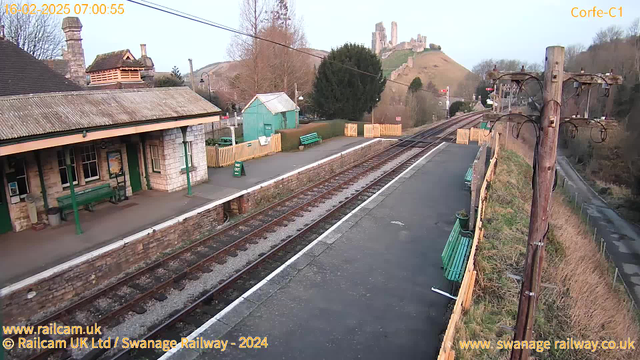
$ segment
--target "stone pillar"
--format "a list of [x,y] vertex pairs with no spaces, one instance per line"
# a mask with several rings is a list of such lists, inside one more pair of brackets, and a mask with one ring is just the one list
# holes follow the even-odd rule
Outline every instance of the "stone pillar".
[[78,17],[67,17],[63,19],[62,25],[62,29],[65,35],[67,48],[63,52],[63,59],[67,62],[68,70],[67,77],[79,85],[84,87],[86,84],[85,60],[81,35],[82,25]]
[[391,39],[390,43],[391,47],[395,47],[397,44],[397,23],[394,21],[392,21],[391,24]]

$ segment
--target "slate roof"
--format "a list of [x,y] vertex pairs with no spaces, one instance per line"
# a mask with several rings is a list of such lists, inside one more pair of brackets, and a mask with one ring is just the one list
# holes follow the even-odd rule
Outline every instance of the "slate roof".
[[186,87],[104,90],[94,90],[0,97],[0,141],[63,132],[76,131],[100,127],[108,127],[138,124],[156,120],[174,120],[219,114],[222,111]]
[[23,50],[7,39],[0,39],[0,96],[42,93],[51,92],[59,92],[83,90],[80,86],[52,69],[43,62],[37,59],[30,54]]
[[258,94],[247,104],[243,110],[243,112],[257,99],[261,101],[270,112],[274,115],[278,113],[297,110],[297,108],[294,102],[283,92],[278,92],[276,93]]
[[141,69],[145,67],[144,64],[137,60],[124,60],[125,55],[131,52],[127,49],[98,55],[90,66],[86,70],[87,73],[106,70],[115,69],[123,67],[141,68]]

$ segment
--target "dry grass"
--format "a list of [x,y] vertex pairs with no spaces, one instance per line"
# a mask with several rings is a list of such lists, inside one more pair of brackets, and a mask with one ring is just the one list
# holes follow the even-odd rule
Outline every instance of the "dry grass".
[[[638,339],[639,332],[635,314],[629,307],[625,293],[619,287],[614,288],[608,263],[600,256],[588,230],[583,224],[578,214],[563,202],[563,195],[557,192],[554,197],[551,226],[547,241],[543,283],[549,285],[541,288],[534,330],[534,340],[563,340],[570,337],[586,340],[615,340]],[[477,258],[478,280],[475,287],[472,307],[464,315],[455,340],[510,340],[514,334],[505,328],[515,326],[520,285],[509,274],[521,275],[525,252],[531,196],[531,167],[525,159],[513,151],[503,151],[499,157],[496,175],[491,186],[485,217],[485,235],[478,247]],[[638,352],[621,351],[593,352],[582,350],[566,350],[553,349],[540,353],[531,353],[538,359],[635,359],[639,357]],[[510,352],[503,350],[463,350],[459,349],[456,353],[458,359],[508,359]],[[528,155],[529,150],[524,146],[509,146],[514,150]]]
[[[634,312],[631,308],[630,302],[621,285],[614,287],[612,283],[613,275],[610,271],[608,262],[599,254],[597,246],[593,241],[591,233],[571,206],[567,204],[561,195],[557,194],[553,199],[551,224],[556,238],[564,249],[565,254],[564,259],[555,266],[552,277],[556,283],[566,288],[568,295],[566,300],[569,305],[570,323],[573,336],[585,339],[614,340],[639,339],[639,331]],[[640,353],[602,351],[595,354],[600,358],[617,359],[640,358]]]

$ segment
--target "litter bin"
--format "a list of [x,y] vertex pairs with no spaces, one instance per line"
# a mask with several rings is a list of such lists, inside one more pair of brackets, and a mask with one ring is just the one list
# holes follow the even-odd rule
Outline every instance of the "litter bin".
[[52,207],[47,210],[47,214],[50,227],[51,226],[57,226],[61,224],[61,211],[59,207]]

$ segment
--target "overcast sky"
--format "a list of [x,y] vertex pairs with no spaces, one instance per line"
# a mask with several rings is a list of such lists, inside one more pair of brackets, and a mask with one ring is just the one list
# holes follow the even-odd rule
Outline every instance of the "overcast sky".
[[[302,20],[310,47],[326,50],[337,47],[347,42],[361,43],[369,47],[375,23],[383,21],[390,39],[390,22],[398,22],[398,41],[408,41],[419,33],[427,36],[427,42],[441,45],[444,52],[468,69],[481,60],[488,58],[515,58],[531,62],[542,62],[545,46],[581,43],[588,46],[597,30],[612,25],[619,25],[626,29],[633,19],[640,16],[640,0],[597,1],[570,0],[539,0],[529,1],[497,0],[491,1],[355,0],[292,0],[296,13]],[[97,54],[129,48],[137,58],[140,54],[139,44],[146,42],[149,56],[154,60],[157,71],[169,71],[176,64],[184,75],[188,70],[188,58],[193,58],[194,70],[213,62],[228,60],[226,49],[232,36],[228,32],[159,12],[122,0],[114,3],[124,2],[124,15],[79,15],[83,25],[83,42],[87,66],[91,63]],[[238,28],[240,0],[155,0],[160,4],[235,28]],[[622,8],[622,15],[615,18],[573,18],[571,8],[590,9],[594,6],[607,12],[613,6]],[[67,3],[88,2],[71,0]]]

